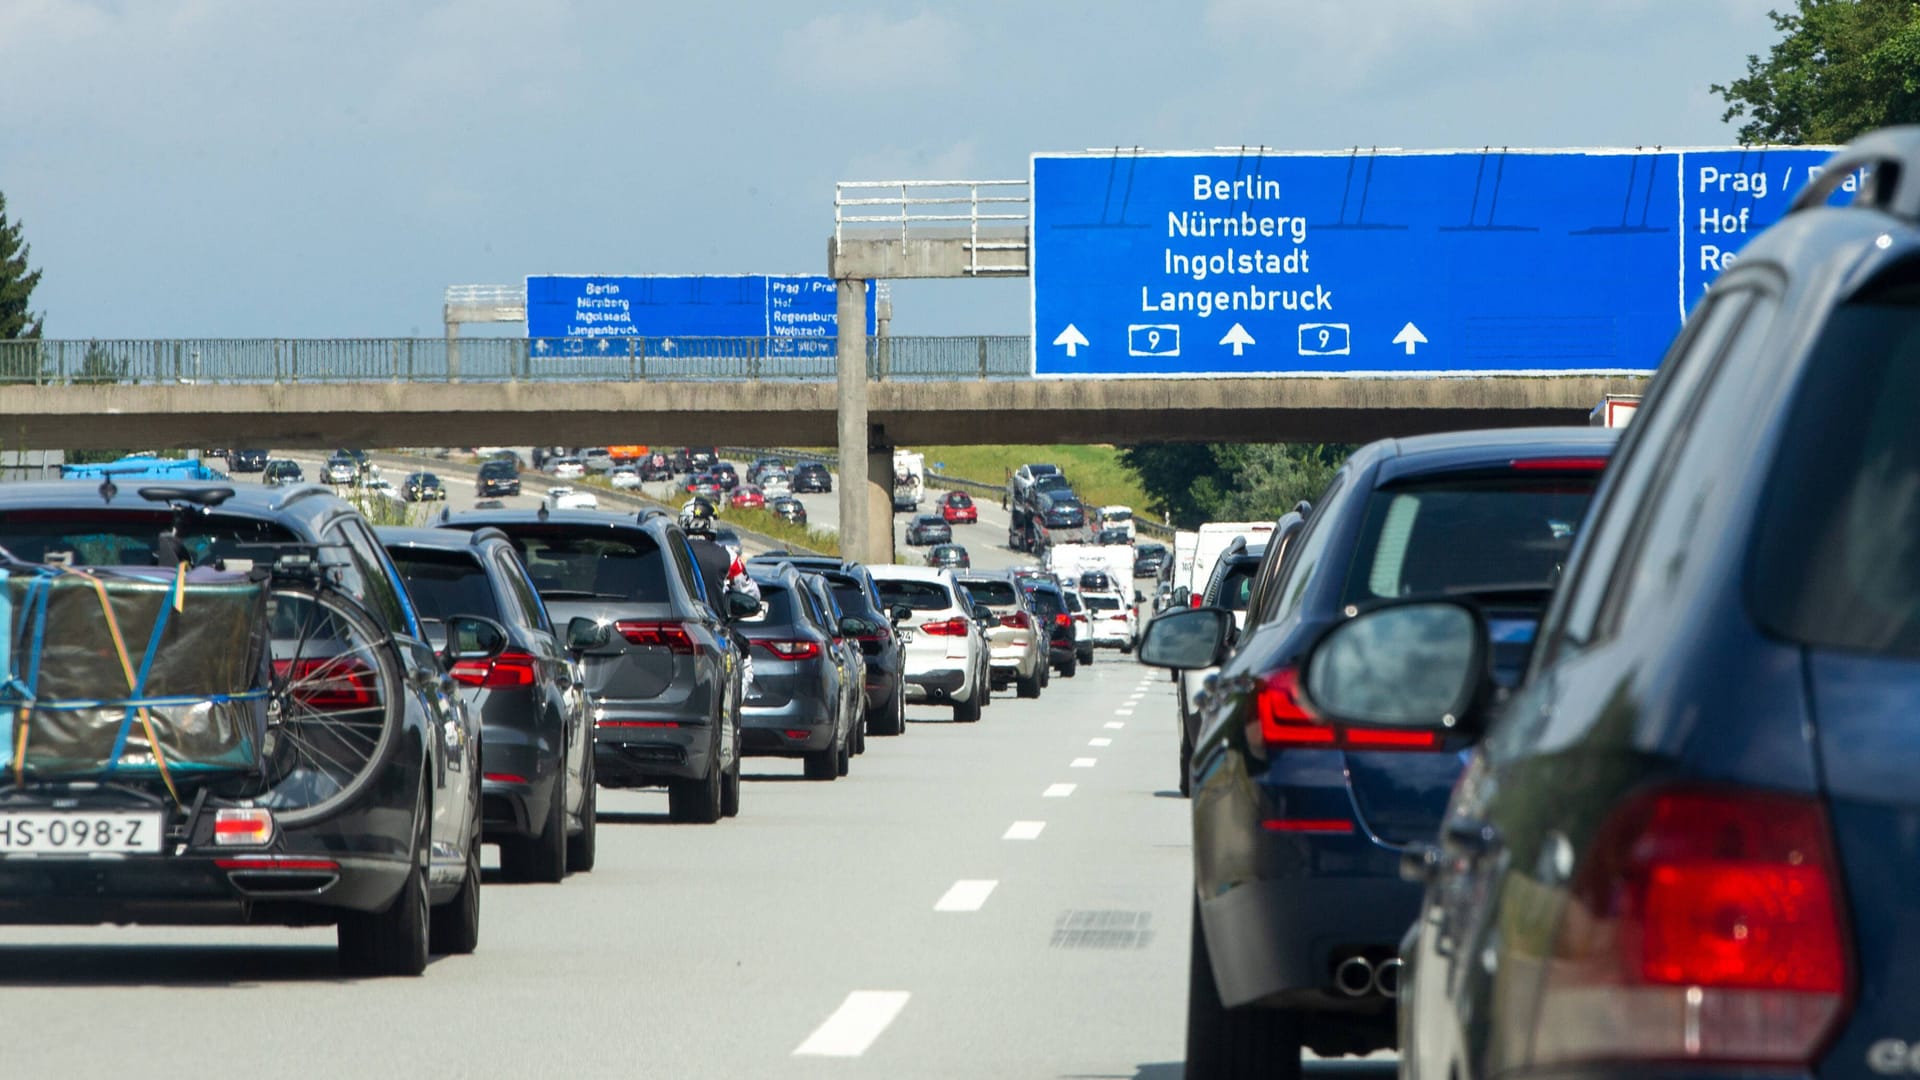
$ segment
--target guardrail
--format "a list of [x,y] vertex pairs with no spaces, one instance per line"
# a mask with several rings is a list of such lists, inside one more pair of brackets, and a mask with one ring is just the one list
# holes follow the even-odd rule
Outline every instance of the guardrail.
[[[1030,219],[1030,198],[1027,180],[914,180],[906,181],[845,181],[835,184],[835,245],[843,242],[849,225],[859,234],[896,233],[900,242],[958,231],[965,234],[969,253],[966,271],[971,276],[1019,276],[1028,273],[1026,229]],[[1012,261],[980,260],[981,252],[1022,253],[1023,257]]]
[[[835,339],[757,338],[436,338],[39,340],[0,341],[0,383],[51,385],[120,384],[248,384],[322,382],[451,382],[831,380],[836,376]],[[1023,379],[1031,376],[1030,338],[1017,335],[868,338],[869,377],[894,380]]]

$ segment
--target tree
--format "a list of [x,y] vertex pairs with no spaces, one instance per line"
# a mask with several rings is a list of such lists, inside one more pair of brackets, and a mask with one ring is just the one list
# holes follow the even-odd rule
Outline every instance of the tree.
[[29,311],[30,296],[41,278],[41,271],[28,269],[30,249],[23,239],[21,225],[8,220],[4,194],[0,192],[0,340],[38,339],[41,335],[43,319]]
[[1222,444],[1157,444],[1123,448],[1121,461],[1139,475],[1155,509],[1165,513],[1176,527],[1191,528],[1210,520],[1274,520],[1300,501],[1318,499],[1353,447],[1339,444]]
[[1795,0],[1795,11],[1769,13],[1776,29],[1784,35],[1766,58],[1750,54],[1745,77],[1711,87],[1729,106],[1722,119],[1747,118],[1738,133],[1743,144],[1844,143],[1869,131],[1890,125],[1920,123],[1920,0]]

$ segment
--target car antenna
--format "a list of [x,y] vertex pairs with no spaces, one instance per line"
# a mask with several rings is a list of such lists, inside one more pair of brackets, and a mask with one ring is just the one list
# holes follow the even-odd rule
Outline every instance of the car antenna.
[[546,503],[542,502],[538,507],[536,514],[538,520],[544,522],[549,519],[549,509]]
[[450,507],[443,504],[439,517],[439,521],[443,524],[447,523],[450,519]]
[[99,487],[98,491],[104,502],[111,503],[118,492],[118,488],[113,482],[111,475],[105,475]]

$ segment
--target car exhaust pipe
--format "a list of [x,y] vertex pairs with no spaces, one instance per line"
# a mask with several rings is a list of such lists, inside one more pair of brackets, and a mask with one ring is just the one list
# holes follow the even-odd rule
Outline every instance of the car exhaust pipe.
[[1373,965],[1362,956],[1355,955],[1348,958],[1340,963],[1334,973],[1335,986],[1342,993],[1350,997],[1359,997],[1368,994],[1373,986],[1374,978]]
[[1403,961],[1396,957],[1383,962],[1375,968],[1372,979],[1372,987],[1373,991],[1389,999],[1395,999],[1398,995],[1400,977],[1403,965]]

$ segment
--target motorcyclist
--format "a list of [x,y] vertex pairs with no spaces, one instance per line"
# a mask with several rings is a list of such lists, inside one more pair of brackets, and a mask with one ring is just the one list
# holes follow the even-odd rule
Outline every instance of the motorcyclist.
[[[747,573],[738,553],[719,543],[716,538],[716,514],[713,506],[706,499],[695,497],[684,506],[680,515],[680,524],[688,539],[689,545],[711,604],[728,623],[734,622],[724,598],[728,592],[737,592],[758,601],[761,597],[758,586]],[[742,685],[750,693],[754,683],[751,652],[736,634],[736,641],[742,661]]]

